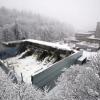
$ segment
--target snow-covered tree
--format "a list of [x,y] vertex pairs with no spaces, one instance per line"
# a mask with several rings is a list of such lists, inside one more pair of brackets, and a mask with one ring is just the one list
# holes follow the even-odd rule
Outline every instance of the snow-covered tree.
[[47,94],[46,99],[51,100],[98,100],[100,96],[100,79],[98,73],[96,73],[96,71],[91,67],[87,65],[89,64],[81,66],[79,65],[74,65],[72,66],[68,69],[60,76],[58,80],[57,85],[51,92]]
[[44,96],[44,95],[43,91],[40,90],[36,88],[32,85],[29,85],[25,83],[20,83],[20,82],[17,84],[13,83],[9,77],[5,74],[1,68],[0,69],[0,100],[43,100]]

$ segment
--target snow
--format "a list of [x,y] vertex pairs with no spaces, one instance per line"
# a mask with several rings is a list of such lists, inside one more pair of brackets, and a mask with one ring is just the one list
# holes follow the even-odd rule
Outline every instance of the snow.
[[[27,51],[23,52],[22,54],[18,55],[15,57],[10,58],[6,59],[8,62],[8,63],[13,65],[14,67],[14,69],[16,73],[20,78],[21,76],[21,72],[23,77],[24,82],[29,83],[31,83],[31,76],[33,76],[41,72],[51,66],[55,60],[55,58],[53,58],[49,63],[47,59],[49,58],[47,57],[42,61],[37,61],[36,57],[37,59],[36,55],[32,55],[22,59],[18,59],[21,57],[23,57],[21,56],[27,52]],[[62,44],[62,45],[58,43],[53,43],[42,41],[30,39],[25,39],[27,40],[22,40],[10,42],[9,42],[5,44],[14,43],[29,42],[33,43],[34,45],[34,43],[47,46],[54,48],[60,49],[63,50],[71,50],[69,46],[67,45],[69,44]],[[90,57],[95,55],[96,54],[98,53],[94,52],[90,52],[83,50],[83,54],[81,58],[80,57],[81,61],[84,57],[85,58],[89,59]],[[73,50],[74,52],[78,52],[77,50]]]
[[88,59],[86,60],[91,60],[91,57],[93,57],[97,55],[97,52],[91,52],[83,50],[83,53],[81,57],[77,59],[80,61],[82,61],[86,58]]
[[[46,69],[52,65],[54,64],[52,63],[56,60],[55,59],[54,57],[49,63],[47,59],[49,58],[47,57],[42,61],[37,61],[37,59],[35,58],[37,58],[35,54],[34,56],[34,54],[25,58],[21,59],[19,59],[25,52],[26,54],[26,51],[22,53],[23,54],[18,55],[15,57],[10,58],[6,59],[10,65],[14,66],[14,69],[16,73],[20,78],[21,76],[21,72],[23,77],[24,82],[29,83],[31,83],[31,76],[33,76],[41,72]],[[91,52],[83,51],[83,56],[81,57],[85,57],[84,58],[86,57],[89,58],[91,56],[96,54],[96,52]]]

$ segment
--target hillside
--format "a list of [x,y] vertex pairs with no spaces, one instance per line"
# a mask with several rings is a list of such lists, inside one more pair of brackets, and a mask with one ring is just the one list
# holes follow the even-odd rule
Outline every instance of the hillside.
[[70,25],[69,24],[65,25],[65,24],[58,21],[54,21],[53,19],[47,18],[38,14],[34,14],[25,12],[21,12],[14,10],[10,10],[3,7],[1,8],[0,9],[0,39],[3,41],[7,41],[16,40],[24,38],[29,38],[41,40],[47,41],[51,41],[62,40],[65,38],[69,37],[69,33],[71,37],[72,34],[73,36],[74,30],[73,32],[73,27]]

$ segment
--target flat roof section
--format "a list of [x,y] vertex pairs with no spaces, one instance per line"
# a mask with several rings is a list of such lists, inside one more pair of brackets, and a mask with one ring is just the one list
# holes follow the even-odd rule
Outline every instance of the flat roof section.
[[71,51],[72,49],[66,44],[61,45],[61,44],[49,42],[37,40],[30,39],[27,39],[23,40],[13,41],[7,42],[3,42],[1,43],[7,46],[11,45],[12,44],[18,44],[27,42],[30,43],[34,44],[48,47],[57,49],[62,50]]

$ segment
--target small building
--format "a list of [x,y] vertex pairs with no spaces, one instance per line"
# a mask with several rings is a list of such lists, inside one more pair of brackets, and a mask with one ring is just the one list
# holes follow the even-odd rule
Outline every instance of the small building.
[[87,38],[88,37],[94,34],[90,32],[85,32],[83,33],[76,33],[76,35],[75,36],[77,40],[81,41],[85,41]]
[[77,43],[76,42],[76,47],[80,47],[78,48],[90,51],[96,51],[100,49],[100,47],[99,43],[92,43],[84,41],[81,42]]

